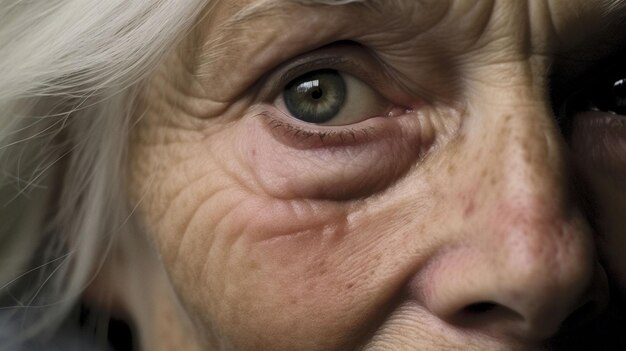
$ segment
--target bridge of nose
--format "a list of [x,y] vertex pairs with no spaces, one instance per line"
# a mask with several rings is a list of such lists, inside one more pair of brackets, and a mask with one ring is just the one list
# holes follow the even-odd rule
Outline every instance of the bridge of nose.
[[490,318],[474,318],[471,327],[531,338],[546,338],[556,332],[560,324],[580,303],[590,283],[594,263],[593,246],[588,227],[569,191],[565,146],[551,114],[548,101],[542,98],[541,89],[529,81],[526,85],[515,84],[515,94],[487,89],[475,96],[455,143],[451,143],[445,152],[448,162],[453,162],[455,171],[449,177],[433,178],[436,187],[445,189],[447,202],[441,202],[441,211],[450,214],[438,225],[447,228],[445,241],[435,258],[431,259],[420,281],[425,282],[422,293],[426,307],[441,318],[454,322],[458,316],[477,306],[497,306],[501,313],[490,313]]

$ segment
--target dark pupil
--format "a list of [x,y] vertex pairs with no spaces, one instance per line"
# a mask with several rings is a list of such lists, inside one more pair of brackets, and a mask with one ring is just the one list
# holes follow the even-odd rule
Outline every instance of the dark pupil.
[[343,106],[346,98],[346,88],[345,83],[342,77],[337,71],[326,69],[311,72],[301,76],[290,82],[285,88],[283,95],[285,104],[290,113],[296,118],[309,123],[324,123],[329,121],[337,115]]
[[323,92],[321,88],[317,87],[319,88],[316,88],[311,91],[311,95],[314,100],[318,100],[319,99],[323,96]]
[[621,115],[626,115],[626,77],[615,80],[613,79],[602,82],[600,84],[591,95],[592,96],[591,101],[592,107],[594,107],[601,111],[610,112]]

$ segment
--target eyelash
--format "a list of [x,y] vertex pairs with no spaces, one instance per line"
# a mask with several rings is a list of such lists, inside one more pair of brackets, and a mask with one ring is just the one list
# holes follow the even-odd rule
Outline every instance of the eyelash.
[[[378,86],[383,82],[374,75],[372,75],[373,69],[362,63],[363,59],[355,59],[349,54],[326,53],[322,52],[296,59],[283,67],[280,67],[273,73],[261,81],[266,82],[270,82],[268,89],[264,89],[261,94],[266,102],[269,102],[279,94],[280,94],[286,85],[295,79],[307,73],[318,70],[326,69],[330,69],[353,75],[373,87]],[[351,43],[353,47],[359,44]],[[360,53],[356,56],[362,56],[364,53]],[[342,43],[336,43],[333,45],[338,45]]]
[[[273,102],[290,82],[304,74],[317,70],[330,69],[355,76],[379,92],[380,87],[385,85],[384,80],[371,72],[378,72],[373,65],[365,63],[367,59],[374,61],[372,57],[356,43],[332,43],[332,47],[338,46],[340,52],[335,51],[336,48],[332,48],[330,53],[320,52],[294,60],[284,68],[280,68],[263,81],[275,83],[269,83],[269,88],[261,92],[262,99],[267,106],[265,110],[257,114],[256,118],[264,119],[270,130],[280,132],[283,137],[289,138],[289,142],[297,147],[307,148],[347,146],[365,143],[372,140],[372,136],[376,133],[377,129],[371,126],[359,128],[344,126],[331,127],[325,126],[303,126],[291,122],[288,116],[280,117],[276,115],[283,112],[272,106]],[[341,55],[341,50],[349,50]]]
[[563,136],[574,153],[575,159],[593,169],[594,173],[614,174],[622,176],[624,171],[624,135],[621,128],[626,121],[626,115],[621,110],[611,111],[610,107],[604,104],[603,99],[612,97],[612,91],[608,90],[606,86],[626,77],[626,50],[621,49],[616,51],[605,59],[599,60],[579,74],[563,74],[559,76],[553,76],[551,92],[555,115]]
[[302,75],[314,71],[324,69],[332,69],[340,71],[349,72],[358,71],[357,74],[362,72],[360,65],[354,61],[344,57],[326,57],[322,58],[319,58],[295,64],[287,68],[283,73],[279,73],[280,77],[275,87],[282,90],[288,83]]
[[279,131],[283,136],[291,139],[295,139],[298,147],[307,148],[345,146],[355,145],[368,142],[376,131],[374,127],[354,128],[341,127],[337,129],[327,130],[310,129],[298,126],[294,124],[277,119],[272,112],[264,111],[257,116],[265,119],[268,126],[271,130]]
[[622,77],[626,77],[626,68],[624,64],[626,61],[626,50],[620,49],[615,53],[600,61],[592,65],[591,68],[587,69],[581,74],[577,74],[572,77],[563,78],[558,76],[550,78],[554,83],[551,89],[551,99],[554,105],[555,113],[557,120],[565,132],[569,130],[572,118],[575,113],[595,108],[596,106],[591,106],[594,91],[612,78]]

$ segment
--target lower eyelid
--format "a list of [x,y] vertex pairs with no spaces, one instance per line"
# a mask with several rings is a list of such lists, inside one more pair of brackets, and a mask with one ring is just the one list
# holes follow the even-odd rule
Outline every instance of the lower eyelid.
[[354,146],[372,141],[376,137],[380,138],[377,130],[374,126],[358,127],[340,127],[319,129],[307,128],[291,123],[287,122],[268,111],[255,116],[261,118],[268,127],[273,136],[283,143],[298,149],[310,149],[334,147],[345,147]]
[[268,195],[279,198],[313,198],[333,200],[346,200],[366,196],[381,191],[400,178],[417,162],[424,156],[423,151],[433,143],[433,139],[425,139],[417,116],[409,114],[395,118],[376,118],[366,121],[361,129],[352,129],[322,128],[323,132],[334,131],[335,133],[322,134],[290,125],[273,115],[271,107],[250,114],[242,120],[245,136],[240,143],[246,147],[241,149],[244,153],[242,159],[247,161],[257,180]]
[[372,116],[356,124],[332,126],[312,124],[300,121],[285,114],[282,110],[271,104],[259,104],[249,111],[252,118],[257,118],[262,120],[270,133],[282,143],[298,149],[338,147],[349,147],[381,141],[387,138],[407,138],[412,140],[424,133],[421,125],[427,117],[419,116],[415,111],[396,106],[387,108],[382,116]]
[[585,163],[591,163],[605,170],[614,171],[619,171],[622,175],[626,175],[626,117],[598,111],[589,111],[575,114],[572,128],[572,132],[570,142],[574,151],[575,155]]

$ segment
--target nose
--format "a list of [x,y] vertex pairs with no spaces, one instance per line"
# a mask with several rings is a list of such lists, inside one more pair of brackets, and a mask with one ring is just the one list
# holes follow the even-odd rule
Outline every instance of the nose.
[[464,139],[448,152],[456,155],[457,169],[467,170],[457,173],[447,185],[450,195],[446,211],[451,214],[444,223],[452,239],[431,260],[420,279],[424,286],[422,294],[427,308],[439,318],[457,327],[500,337],[539,341],[551,337],[571,315],[594,313],[602,304],[602,298],[595,294],[596,265],[591,231],[577,205],[569,179],[565,148],[548,107],[540,96],[531,103],[517,104],[508,97],[499,97],[499,104],[477,103],[469,113],[471,117],[462,131]]

